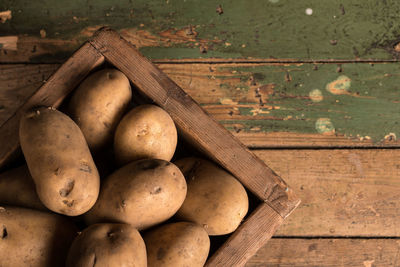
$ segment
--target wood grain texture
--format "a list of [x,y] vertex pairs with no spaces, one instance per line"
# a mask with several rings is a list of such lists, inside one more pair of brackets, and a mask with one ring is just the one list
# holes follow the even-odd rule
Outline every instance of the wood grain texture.
[[0,65],[0,126],[10,117],[14,114],[19,107],[38,89],[59,66],[58,64],[40,64],[36,65],[14,64],[8,65]]
[[281,132],[337,137],[338,143],[347,138],[355,144],[366,145],[373,143],[378,146],[396,143],[396,138],[400,131],[400,112],[400,96],[398,89],[400,68],[400,64],[362,64],[357,64],[269,64],[163,64],[159,67],[165,72],[208,111],[211,115],[232,131],[250,134]]
[[[158,64],[158,67],[181,87],[209,113],[249,147],[374,147],[400,146],[400,124],[396,123],[400,120],[400,97],[398,91],[400,64],[344,64],[340,66],[341,73],[337,72],[338,64],[243,64]],[[58,64],[18,65],[0,65],[0,124],[21,105],[26,98],[57,68]],[[339,92],[345,94],[332,94],[325,86],[341,76],[351,78],[350,85]],[[287,82],[284,77],[290,75],[291,81]]]
[[[0,62],[52,62],[65,60],[71,53],[99,27],[106,25],[116,29],[126,38],[139,47],[144,55],[153,59],[172,58],[248,58],[309,60],[328,59],[397,59],[398,54],[395,48],[399,40],[400,24],[395,20],[400,10],[400,2],[393,0],[382,1],[368,0],[349,0],[344,2],[340,0],[323,1],[315,0],[294,1],[286,0],[255,0],[221,1],[205,0],[200,3],[191,0],[163,1],[150,0],[120,1],[116,2],[111,0],[85,1],[74,0],[66,1],[43,0],[39,1],[15,0],[3,0],[0,4],[0,11],[11,11],[13,17],[0,24],[0,31],[3,35],[19,37],[17,51],[5,50],[0,53]],[[223,12],[216,12],[220,4]],[[306,9],[312,10],[312,14],[307,15]]]
[[18,132],[19,126],[19,120],[22,114],[28,110],[36,106],[49,106],[58,107],[62,101],[79,83],[87,74],[102,63],[104,59],[90,44],[85,44],[68,60],[59,68],[56,74],[51,76],[47,82],[38,90],[19,108],[17,112],[1,125],[0,130],[0,142],[2,145],[0,148],[0,168],[12,160],[19,148],[19,136]]
[[319,150],[258,150],[253,152],[287,182],[296,192],[302,200],[302,204],[283,223],[276,233],[277,236],[356,236],[372,237],[377,236],[382,237],[389,236],[400,237],[400,221],[399,217],[400,201],[400,150],[396,149],[351,149],[337,150],[321,149]]
[[220,267],[224,266],[228,267],[233,266],[243,266],[256,252],[260,248],[268,241],[284,219],[272,209],[269,205],[262,203],[256,209],[240,226],[228,239],[217,252],[213,254],[213,256],[209,258],[205,266],[209,267],[214,266]]
[[[98,31],[90,42],[107,60],[120,70],[137,86],[139,91],[168,112],[184,137],[190,140],[199,149],[229,171],[242,182],[244,186],[269,205],[284,218],[289,215],[298,204],[299,200],[285,182],[218,123],[214,120],[186,93],[164,73],[160,70],[117,33],[108,27]],[[232,157],[225,156],[232,155]]]
[[246,265],[248,267],[317,267],[321,266],[330,267],[391,267],[400,266],[400,259],[399,255],[400,247],[400,241],[397,239],[295,239],[273,238],[250,259]]

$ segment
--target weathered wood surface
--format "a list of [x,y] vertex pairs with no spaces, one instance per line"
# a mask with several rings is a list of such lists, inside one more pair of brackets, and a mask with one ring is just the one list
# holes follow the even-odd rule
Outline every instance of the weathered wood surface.
[[238,266],[236,267],[244,266],[247,261],[268,241],[284,219],[265,203],[261,203],[256,209],[238,228],[207,262],[205,266],[208,267],[219,267]]
[[[329,1],[309,0],[300,1],[280,0],[199,1],[185,0],[147,1],[143,0],[57,1],[0,0],[0,49],[0,63],[62,63],[102,25],[108,25],[116,29],[145,55],[149,57],[180,86],[247,146],[260,148],[321,147],[399,147],[399,81],[400,25],[397,19],[400,9],[400,2],[393,0],[382,1],[368,0]],[[398,213],[400,196],[396,193],[400,176],[399,151],[394,149],[376,149],[307,150],[256,150],[256,154],[275,171],[284,178],[303,200],[303,204],[289,218],[276,235],[283,237],[294,236],[307,238],[274,238],[250,260],[247,266],[399,266],[399,239],[329,239],[336,236],[399,237]],[[0,126],[59,65],[56,64],[18,65],[0,65]],[[324,236],[328,239],[307,239],[313,236]],[[332,64],[311,64],[317,62],[336,62]],[[293,64],[266,64],[267,62],[288,63]],[[335,85],[329,88],[338,90],[326,90],[328,84]],[[223,14],[216,12],[220,4]],[[394,64],[378,64],[389,60]]]
[[400,266],[400,239],[291,239],[273,238],[249,260],[246,266],[251,267],[318,267],[322,266],[327,267],[395,267]]
[[28,99],[59,66],[58,64],[41,64],[35,65],[0,65],[0,126],[15,113],[18,108]]
[[[158,67],[168,75],[212,115],[243,142],[250,147],[310,147],[399,146],[400,120],[400,95],[398,91],[400,64],[388,63],[386,64],[344,64],[340,66],[341,72],[337,72],[338,66],[334,64],[158,64]],[[0,65],[0,126],[23,102],[58,66],[58,64]]]
[[[394,60],[398,58],[400,25],[397,20],[400,9],[400,3],[395,0],[378,1],[372,0],[332,0],[328,1],[312,0],[297,1],[283,0],[241,0],[232,2],[228,0],[213,1],[173,0],[158,1],[138,0],[125,0],[116,2],[111,0],[89,1],[72,0],[68,1],[44,0],[40,1],[14,0],[3,0],[0,4],[1,17],[0,32],[3,37],[0,41],[2,48],[8,48],[0,53],[0,62],[59,62],[64,60],[100,26],[106,25],[119,30],[122,35],[140,48],[144,55],[154,59],[178,59],[185,58],[198,59],[211,57],[271,60],[281,59],[290,60]],[[16,36],[18,40],[8,38]]]
[[360,236],[369,237],[378,236],[383,237],[387,236],[400,237],[400,149],[346,149],[336,150],[322,149],[320,150],[257,150],[253,152],[285,180],[288,184],[298,195],[302,202],[300,206],[287,218],[277,232],[276,236]]

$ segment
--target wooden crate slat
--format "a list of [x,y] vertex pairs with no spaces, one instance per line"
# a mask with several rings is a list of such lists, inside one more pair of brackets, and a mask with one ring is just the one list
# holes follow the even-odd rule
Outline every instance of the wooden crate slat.
[[243,266],[252,255],[264,244],[268,241],[282,222],[283,218],[276,213],[269,205],[262,203],[257,208],[239,227],[219,249],[207,262],[206,267],[217,266],[221,267],[224,266],[228,267],[233,266]]
[[250,190],[257,196],[266,202],[284,218],[299,204],[299,200],[281,178],[277,175],[218,123],[210,117],[198,104],[164,73],[144,57],[125,40],[120,37],[116,32],[108,29],[103,29],[97,33],[90,43],[103,54],[105,58],[127,75],[130,80],[137,86],[140,91],[154,101],[169,113],[185,136],[189,136],[194,143],[214,160],[220,164],[234,175]]
[[2,146],[0,150],[0,168],[13,159],[19,148],[19,136],[18,132],[20,116],[26,111],[35,106],[52,106],[56,107],[60,105],[62,101],[79,83],[89,72],[102,63],[104,59],[102,55],[88,43],[85,43],[80,49],[75,52],[73,56],[62,65],[60,67],[56,73],[50,77],[48,81],[27,100],[23,106],[0,127],[0,142]]

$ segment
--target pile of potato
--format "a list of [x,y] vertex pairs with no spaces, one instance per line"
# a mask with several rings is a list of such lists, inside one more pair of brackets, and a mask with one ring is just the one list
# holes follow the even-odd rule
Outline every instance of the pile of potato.
[[[248,211],[248,197],[244,188],[232,175],[208,160],[192,157],[178,159],[171,164],[177,145],[178,137],[175,125],[169,114],[156,105],[138,105],[127,112],[133,99],[129,81],[123,73],[114,69],[102,69],[87,77],[75,91],[68,103],[65,114],[51,107],[38,107],[26,113],[21,119],[19,133],[21,146],[27,165],[0,174],[0,266],[65,266],[69,267],[90,266],[174,266],[203,266],[207,259],[210,247],[209,235],[224,235],[234,232]],[[111,154],[117,167],[106,177],[100,177],[94,158],[103,153]]]

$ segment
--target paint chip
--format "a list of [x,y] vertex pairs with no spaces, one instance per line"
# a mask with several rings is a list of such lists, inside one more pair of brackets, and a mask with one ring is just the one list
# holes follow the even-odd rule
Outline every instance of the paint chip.
[[42,30],[41,28],[40,33],[41,38],[45,38],[47,34],[45,30],[43,28]]
[[7,20],[11,20],[12,16],[12,14],[11,10],[7,10],[5,11],[1,11],[0,14],[0,21],[1,23],[5,23]]
[[335,80],[331,82],[326,85],[326,90],[331,93],[337,95],[346,95],[350,94],[349,91],[351,84],[351,79],[348,77],[344,75],[341,75]]
[[363,261],[363,263],[364,267],[372,267],[373,265],[372,264],[376,261],[374,260],[366,260],[368,261]]
[[307,8],[305,11],[306,15],[312,15],[313,14],[313,10],[311,8]]
[[238,102],[231,100],[233,99],[227,98],[221,98],[220,101],[221,104],[226,105],[234,105],[238,104]]
[[270,111],[260,108],[255,108],[249,111],[252,113],[252,116],[256,116],[260,114],[269,114],[270,112]]
[[394,48],[395,52],[399,53],[400,51],[400,42],[398,43],[394,46]]
[[280,1],[278,0],[269,0],[269,2],[274,3],[278,3]]
[[220,15],[224,13],[221,5],[218,5],[217,9],[216,7],[216,12]]
[[334,46],[337,45],[338,41],[336,39],[332,39],[331,41],[330,39],[330,44]]
[[207,47],[204,45],[200,45],[199,49],[201,54],[202,53],[204,53],[202,54],[207,53]]
[[311,91],[310,91],[309,95],[310,99],[314,102],[321,102],[323,100],[323,96],[321,91],[319,89],[315,89]]
[[329,118],[320,118],[316,121],[315,126],[315,127],[318,132],[319,133],[325,135],[331,135],[335,134],[335,129],[333,124]]
[[0,37],[0,48],[6,50],[10,50],[15,51],[17,50],[18,36],[2,36],[4,37]]
[[396,141],[397,139],[397,137],[395,133],[390,133],[386,135],[385,135],[384,139],[388,141]]

